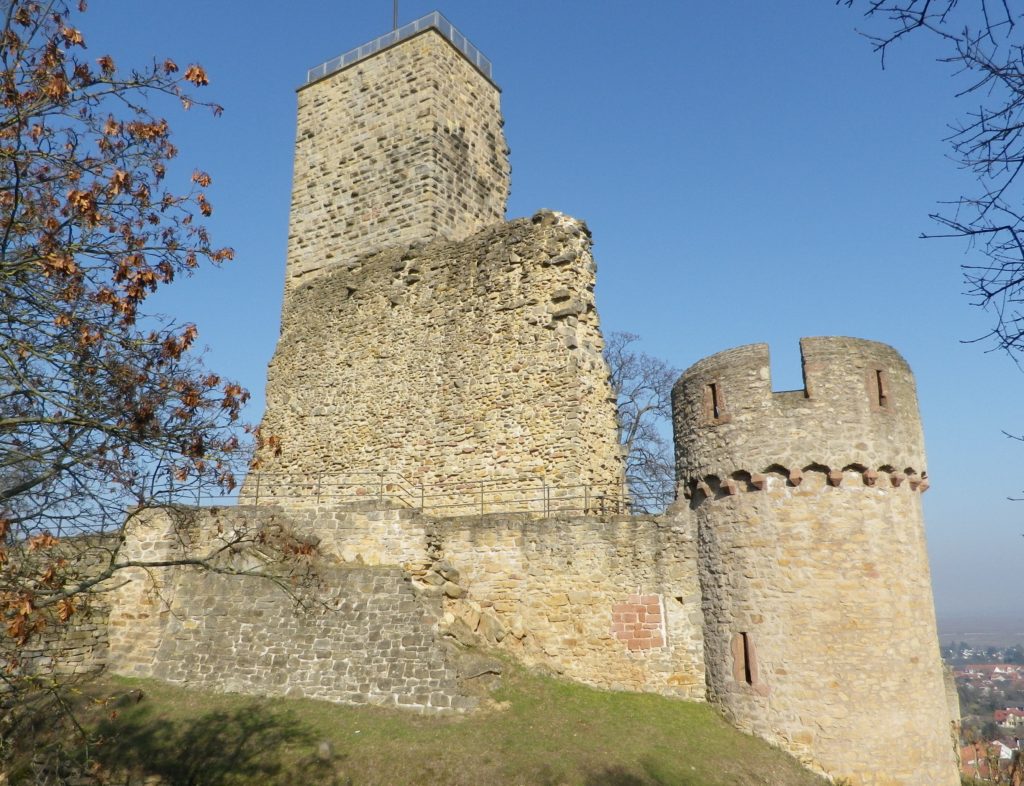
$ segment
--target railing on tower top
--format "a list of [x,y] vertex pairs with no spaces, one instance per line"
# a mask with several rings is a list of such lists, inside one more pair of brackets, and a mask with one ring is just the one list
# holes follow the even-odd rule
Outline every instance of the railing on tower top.
[[439,12],[435,11],[427,15],[308,70],[305,84],[309,84],[360,61],[384,49],[430,28],[435,29],[459,50],[474,67],[487,79],[494,84],[492,63],[484,55]]

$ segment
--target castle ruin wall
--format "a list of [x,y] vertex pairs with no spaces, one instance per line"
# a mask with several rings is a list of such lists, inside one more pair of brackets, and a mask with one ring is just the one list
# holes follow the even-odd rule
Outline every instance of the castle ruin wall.
[[[385,251],[339,265],[293,290],[286,301],[280,342],[270,366],[263,431],[281,439],[281,456],[265,455],[259,484],[263,498],[294,496],[296,506],[314,501],[313,483],[322,483],[324,494],[374,480],[377,471],[406,485],[448,488],[476,481],[504,481],[521,497],[524,489],[553,485],[565,496],[620,494],[623,473],[615,406],[594,299],[595,269],[589,232],[581,222],[550,211],[488,228],[461,242],[435,241],[423,247]],[[255,494],[256,472],[245,482],[248,500]],[[499,511],[509,501],[490,493],[488,499]]]
[[648,516],[538,516],[523,514],[495,514],[434,518],[406,509],[370,510],[325,504],[289,513],[297,533],[316,537],[320,551],[360,565],[402,565],[422,591],[443,597],[448,620],[480,645],[499,647],[526,663],[540,665],[583,683],[610,689],[647,691],[703,702],[705,693],[702,608],[696,568],[696,542],[692,531],[674,521]]
[[456,668],[449,660],[436,625],[442,602],[414,590],[408,572],[400,567],[317,562],[312,584],[293,582],[291,592],[269,579],[237,572],[254,566],[258,551],[222,549],[236,531],[251,531],[254,526],[292,524],[272,508],[151,510],[133,520],[126,533],[124,557],[150,561],[176,560],[221,552],[235,570],[221,573],[184,565],[150,569],[126,568],[112,590],[107,665],[113,673],[217,690],[250,694],[298,696],[342,703],[399,706],[424,713],[445,713],[472,708],[476,701],[460,692]]
[[[446,609],[458,619],[481,631],[486,643],[505,649],[527,664],[539,665],[583,683],[607,689],[651,692],[703,702],[705,686],[701,599],[695,566],[696,544],[689,530],[663,518],[635,516],[538,518],[494,515],[481,518],[462,517],[438,520],[430,527],[434,558],[456,568],[464,597],[446,600]],[[480,624],[481,613],[491,619]]]

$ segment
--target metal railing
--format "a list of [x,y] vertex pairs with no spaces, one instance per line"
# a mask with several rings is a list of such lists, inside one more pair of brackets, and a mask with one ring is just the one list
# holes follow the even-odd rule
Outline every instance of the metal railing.
[[369,57],[384,49],[400,42],[428,29],[434,28],[451,43],[489,81],[494,84],[492,63],[461,33],[439,12],[435,11],[308,70],[305,84],[309,84]]
[[193,486],[176,490],[171,496],[177,502],[196,505],[275,504],[285,507],[301,507],[324,504],[358,504],[374,509],[399,507],[419,510],[427,514],[452,516],[520,512],[547,516],[556,513],[591,514],[595,515],[657,512],[650,500],[633,493],[623,484],[558,484],[540,478],[536,480],[520,479],[455,480],[442,483],[425,483],[411,480],[396,472],[380,471],[353,471],[342,473],[319,473],[307,475],[253,471],[231,493],[212,486]]

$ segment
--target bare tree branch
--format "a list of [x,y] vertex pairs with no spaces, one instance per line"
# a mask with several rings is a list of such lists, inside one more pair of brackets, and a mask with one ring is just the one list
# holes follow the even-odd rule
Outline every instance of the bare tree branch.
[[861,10],[868,23],[877,23],[875,31],[863,32],[884,59],[887,49],[912,33],[933,35],[949,49],[942,61],[953,65],[958,74],[970,80],[955,96],[976,99],[978,104],[953,123],[948,138],[954,160],[976,176],[976,191],[944,203],[945,208],[929,216],[943,229],[921,237],[963,238],[982,261],[963,264],[964,279],[971,302],[993,314],[993,326],[988,333],[973,340],[987,342],[1009,354],[1018,365],[1024,348],[1024,214],[1020,175],[1024,165],[1024,41],[1019,23],[1024,9],[1014,0],[836,0],[846,6]]
[[617,399],[619,424],[619,440],[626,458],[626,474],[633,510],[645,512],[659,512],[673,500],[675,471],[673,454],[669,439],[663,434],[671,422],[671,387],[680,373],[662,361],[637,350],[634,345],[640,340],[636,334],[616,332],[609,335],[604,352],[611,374],[611,383]]

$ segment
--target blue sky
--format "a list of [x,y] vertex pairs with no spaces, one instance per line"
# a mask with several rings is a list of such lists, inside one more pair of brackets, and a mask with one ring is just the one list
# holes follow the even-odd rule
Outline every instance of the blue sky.
[[[1021,614],[1014,584],[1024,562],[1024,505],[1006,499],[1024,493],[1024,444],[1007,439],[1002,430],[1024,432],[1018,409],[1024,378],[1008,357],[962,342],[985,334],[990,318],[964,298],[959,265],[973,258],[961,241],[920,240],[938,203],[972,188],[969,174],[958,171],[943,141],[949,123],[968,107],[954,98],[957,82],[932,42],[916,39],[890,53],[886,70],[856,28],[866,26],[857,13],[821,0],[622,3],[609,0],[448,0],[401,0],[402,23],[438,8],[493,61],[502,99],[513,169],[510,218],[551,207],[586,220],[593,232],[599,271],[597,297],[603,328],[641,334],[644,350],[682,368],[709,354],[744,343],[770,343],[775,389],[800,388],[798,338],[810,335],[851,335],[892,343],[916,371],[933,483],[924,502],[939,617]],[[392,5],[388,0],[308,0],[289,4],[264,0],[94,0],[80,23],[94,57],[109,51],[122,66],[164,56],[205,65],[212,79],[207,96],[226,106],[221,118],[169,109],[184,175],[199,166],[213,174],[214,241],[235,247],[238,260],[221,270],[205,270],[159,297],[158,308],[199,326],[211,367],[242,382],[255,394],[250,420],[261,414],[267,366],[277,339],[286,242],[297,88],[307,69],[390,30]]]

